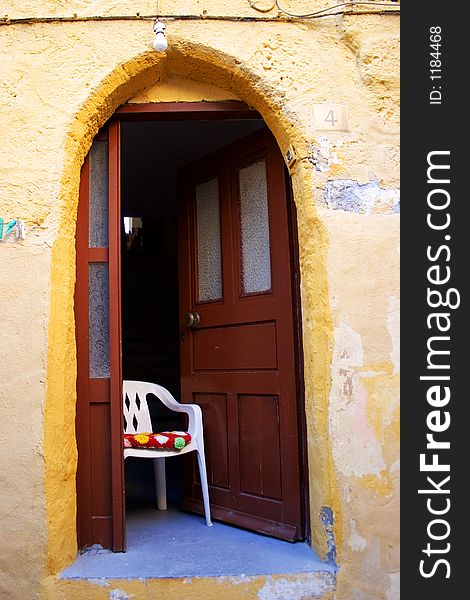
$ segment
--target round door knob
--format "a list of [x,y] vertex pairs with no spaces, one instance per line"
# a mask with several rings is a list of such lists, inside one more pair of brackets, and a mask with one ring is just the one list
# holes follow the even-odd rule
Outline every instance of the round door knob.
[[198,313],[197,312],[191,313],[193,312],[189,312],[185,314],[184,318],[184,322],[187,328],[196,328],[200,321],[200,317]]

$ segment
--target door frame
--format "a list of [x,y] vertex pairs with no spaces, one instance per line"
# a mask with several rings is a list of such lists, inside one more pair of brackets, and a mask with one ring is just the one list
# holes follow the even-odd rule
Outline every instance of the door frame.
[[[110,136],[109,153],[117,153],[113,161],[115,172],[109,174],[110,195],[116,203],[110,216],[110,240],[119,247],[121,198],[120,193],[120,123],[138,121],[176,121],[247,119],[263,119],[261,115],[242,101],[225,101],[221,102],[174,102],[126,104],[119,107],[107,123],[115,135]],[[302,338],[302,317],[300,291],[300,269],[296,209],[292,191],[290,176],[286,168],[286,193],[292,274],[292,297],[295,355],[296,368],[294,373],[297,395],[297,416],[298,420],[301,510],[302,527],[308,540],[310,541],[310,510],[304,383],[303,347]],[[121,383],[116,375],[110,386],[114,397],[120,397],[113,404],[111,412],[111,457],[113,472],[121,474],[117,477],[113,477],[112,492],[113,518],[113,530],[115,539],[121,538],[123,543],[115,544],[115,550],[123,550],[125,534],[125,505],[122,451],[123,437],[121,397],[117,388],[121,389]],[[111,352],[117,352],[121,358],[121,328],[120,293],[117,299],[110,296],[110,306]],[[110,284],[112,276],[114,281],[113,289],[120,289],[120,253],[119,259],[110,264]],[[80,377],[77,377],[77,392],[81,389]],[[111,187],[114,180],[117,184],[115,188]],[[111,222],[115,222],[115,226],[111,228]],[[84,526],[77,522],[78,527]]]
[[[78,541],[80,548],[97,542],[109,545],[116,551],[123,551],[125,547],[124,477],[122,431],[123,427],[122,400],[121,338],[120,233],[120,122],[113,122],[104,126],[95,137],[95,141],[106,141],[108,145],[108,223],[108,246],[92,247],[89,243],[89,210],[90,154],[85,159],[81,173],[77,219],[75,309],[77,357],[77,391],[76,436],[80,462],[77,471],[77,513]],[[92,264],[108,264],[109,290],[109,378],[91,378],[89,370],[89,290],[88,267]],[[110,435],[108,444],[105,449],[109,450],[109,464],[111,488],[108,514],[93,519],[93,513],[91,437],[92,406],[109,412]]]

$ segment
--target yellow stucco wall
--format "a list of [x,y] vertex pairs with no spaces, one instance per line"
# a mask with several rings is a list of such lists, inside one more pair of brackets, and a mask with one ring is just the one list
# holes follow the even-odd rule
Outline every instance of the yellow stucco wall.
[[[398,211],[398,18],[394,15],[358,15],[294,22],[167,21],[169,52],[160,56],[151,50],[151,21],[90,21],[0,25],[0,47],[5,58],[1,85],[2,115],[0,154],[0,217],[24,219],[27,238],[18,241],[10,237],[0,242],[0,262],[5,283],[0,299],[1,345],[0,418],[5,427],[25,432],[20,448],[8,436],[0,435],[2,493],[0,503],[4,551],[0,554],[0,597],[57,598],[109,598],[109,588],[57,581],[56,573],[74,558],[76,551],[75,516],[76,452],[74,430],[76,370],[73,307],[75,257],[74,240],[80,166],[98,129],[122,102],[214,100],[241,98],[260,112],[275,135],[283,152],[291,144],[299,157],[291,175],[298,213],[312,544],[322,556],[335,544],[339,566],[336,600],[395,600],[398,596]],[[128,2],[62,3],[41,0],[21,3],[5,2],[8,17],[130,14]],[[185,0],[181,2],[160,2],[161,13],[260,16],[245,2]],[[219,597],[221,581],[204,580],[198,590],[181,581],[126,584],[135,597],[172,597],[179,593]],[[349,131],[333,132],[315,131],[311,123],[314,104],[327,102],[348,105]],[[254,578],[243,593],[247,597],[260,597],[265,578]],[[242,597],[241,584],[225,580],[223,597]],[[136,2],[131,13],[154,14],[155,2]],[[331,509],[334,521],[331,531],[321,519]],[[303,3],[295,0],[283,3],[294,11]],[[325,7],[323,3],[312,1],[309,10]]]

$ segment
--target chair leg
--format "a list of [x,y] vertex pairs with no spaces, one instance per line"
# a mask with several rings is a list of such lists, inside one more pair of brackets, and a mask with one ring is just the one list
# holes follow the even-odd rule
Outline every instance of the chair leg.
[[205,459],[204,450],[198,450],[197,452],[199,471],[200,476],[203,499],[206,524],[209,528],[212,526],[210,508],[207,477]]
[[165,458],[153,459],[154,466],[155,484],[156,491],[157,505],[158,510],[167,510],[166,483]]

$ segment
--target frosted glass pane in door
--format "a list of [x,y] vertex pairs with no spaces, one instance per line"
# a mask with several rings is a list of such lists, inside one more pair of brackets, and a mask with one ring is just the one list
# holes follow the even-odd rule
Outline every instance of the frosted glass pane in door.
[[265,159],[263,159],[239,170],[239,187],[241,242],[241,269],[242,289],[243,293],[259,293],[271,290],[270,242],[269,235],[269,222],[266,167]]
[[108,263],[89,263],[89,365],[91,378],[110,378],[110,373],[109,318],[109,276]]
[[198,287],[198,302],[204,302],[222,299],[222,267],[221,252],[219,193],[218,178],[196,185],[196,220]]
[[108,191],[109,187],[108,178],[108,142],[101,140],[95,140],[90,150],[89,201],[89,243],[90,247],[108,247]]

